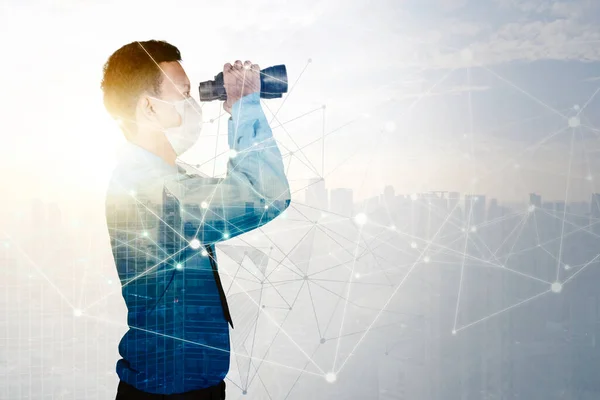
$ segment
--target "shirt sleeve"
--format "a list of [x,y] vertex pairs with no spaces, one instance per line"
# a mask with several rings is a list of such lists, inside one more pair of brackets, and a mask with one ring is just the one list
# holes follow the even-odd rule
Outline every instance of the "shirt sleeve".
[[230,155],[227,165],[227,172],[225,178],[208,178],[193,174],[184,175],[175,180],[165,180],[165,188],[180,200],[182,221],[186,240],[198,239],[204,246],[229,239],[262,226],[277,217],[288,207],[291,200],[290,188],[285,172],[281,154],[260,104],[259,92],[244,96],[233,105],[231,117],[228,121],[228,142],[230,149]]

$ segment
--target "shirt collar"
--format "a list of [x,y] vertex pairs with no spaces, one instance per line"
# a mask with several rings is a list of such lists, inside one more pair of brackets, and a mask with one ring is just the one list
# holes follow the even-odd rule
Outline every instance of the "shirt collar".
[[170,165],[157,155],[127,140],[117,149],[117,155],[118,163],[121,164],[130,166],[138,164],[149,165],[156,168],[164,170],[171,173],[186,173],[186,170],[180,166],[177,162],[175,166]]

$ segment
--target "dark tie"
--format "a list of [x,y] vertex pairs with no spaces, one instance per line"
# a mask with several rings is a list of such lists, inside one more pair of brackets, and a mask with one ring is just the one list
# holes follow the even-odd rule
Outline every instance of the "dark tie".
[[212,245],[205,246],[208,253],[209,258],[215,279],[218,288],[222,306],[223,311],[225,318],[230,324],[232,328],[234,328],[231,316],[229,310],[226,298],[221,282],[217,267],[216,259],[214,250]]

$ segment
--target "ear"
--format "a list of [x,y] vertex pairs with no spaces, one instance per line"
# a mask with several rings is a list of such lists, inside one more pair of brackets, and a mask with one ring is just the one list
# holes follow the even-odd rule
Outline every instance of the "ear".
[[144,92],[140,97],[138,101],[138,107],[142,114],[148,118],[151,118],[155,116],[156,112],[154,108],[154,105],[151,100],[148,94]]

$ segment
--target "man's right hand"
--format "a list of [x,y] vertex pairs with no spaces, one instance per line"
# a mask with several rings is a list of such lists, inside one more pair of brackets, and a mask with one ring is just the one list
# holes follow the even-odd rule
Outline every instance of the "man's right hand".
[[261,88],[260,73],[260,68],[258,64],[252,64],[251,61],[247,61],[242,65],[241,60],[236,60],[233,66],[230,63],[226,63],[223,68],[223,77],[224,85],[227,95],[227,99],[223,105],[224,110],[230,114],[232,107],[238,100],[247,95],[256,92],[260,92]]

